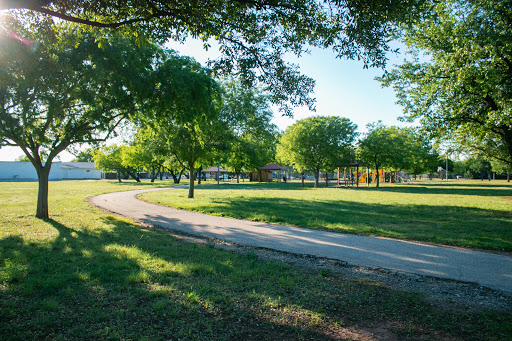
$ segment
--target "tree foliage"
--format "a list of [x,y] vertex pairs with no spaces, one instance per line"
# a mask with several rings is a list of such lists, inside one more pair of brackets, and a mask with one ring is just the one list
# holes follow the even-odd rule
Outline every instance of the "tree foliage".
[[87,148],[87,149],[79,151],[76,152],[75,157],[72,161],[75,162],[93,162],[93,156],[92,154],[95,149],[91,148]]
[[[416,174],[424,172],[431,172],[438,162],[438,154],[433,148],[430,140],[412,128],[402,128],[394,126],[387,127],[380,122],[367,124],[368,131],[359,142],[358,155],[358,159],[367,164],[373,166],[377,173],[382,169],[395,170],[406,170]],[[379,187],[379,177],[377,177],[377,187]]]
[[380,66],[385,64],[388,38],[396,22],[409,22],[423,7],[423,1],[413,0],[306,0],[289,1],[279,0],[200,0],[186,1],[164,0],[126,0],[120,1],[88,0],[11,0],[0,2],[0,9],[23,9],[26,16],[32,13],[41,13],[64,20],[96,27],[113,28],[139,36],[150,37],[162,43],[170,39],[182,41],[189,37],[202,38],[206,49],[210,38],[218,41],[222,56],[211,65],[217,71],[223,74],[236,74],[251,84],[258,82],[266,84],[273,95],[272,100],[274,104],[282,105],[282,109],[290,115],[291,109],[285,104],[313,106],[313,99],[309,97],[314,85],[313,80],[300,74],[297,66],[285,62],[284,57],[286,53],[302,54],[307,52],[308,46],[315,46],[333,49],[337,56],[363,60],[365,65]]
[[512,72],[512,6],[509,0],[451,0],[434,3],[431,10],[423,19],[403,27],[403,40],[413,53],[413,59],[406,62],[381,78],[385,86],[393,86],[409,120],[419,119],[426,131],[430,132],[432,136],[455,138],[471,150],[479,152],[505,163],[512,164]]
[[109,44],[100,48],[93,34],[74,28],[59,26],[49,31],[36,33],[19,25],[12,28],[17,31],[9,31],[5,26],[0,43],[0,54],[7,57],[3,60],[0,75],[0,145],[18,146],[33,164],[38,174],[40,188],[36,217],[48,217],[47,196],[47,181],[52,162],[57,155],[71,145],[82,143],[92,143],[105,140],[125,118],[137,111],[136,100],[140,88],[146,84],[147,70],[151,70],[152,57],[154,48],[150,45],[140,46],[127,39],[113,35],[109,39]]
[[319,176],[320,170],[331,171],[340,165],[347,162],[347,159],[354,158],[352,145],[357,135],[356,130],[357,126],[348,119],[334,116],[316,116],[300,120],[291,126],[287,128],[280,138],[277,148],[277,158],[282,162],[292,166],[298,171],[302,173],[307,170],[313,171],[315,176],[315,187],[318,187]]
[[222,109],[228,117],[228,123],[233,135],[225,164],[230,169],[234,170],[237,175],[237,181],[239,181],[239,174],[243,171],[249,171],[271,162],[274,158],[277,139],[277,127],[271,123],[273,116],[273,111],[271,110],[268,95],[256,88],[249,88],[243,85],[240,81],[231,79],[223,84],[224,92]]
[[31,161],[38,174],[40,188],[36,217],[48,217],[48,177],[52,162],[57,155],[68,147],[76,144],[101,142],[111,136],[119,125],[127,119],[147,122],[158,119],[172,119],[176,122],[186,122],[197,114],[210,115],[214,110],[215,105],[211,99],[215,84],[208,71],[189,58],[178,56],[175,52],[163,49],[148,42],[138,41],[114,34],[106,34],[67,25],[41,24],[44,29],[39,29],[13,19],[9,24],[4,26],[0,36],[0,54],[3,58],[0,67],[0,145],[18,146]]
[[117,145],[104,146],[103,148],[97,149],[92,152],[92,158],[95,164],[95,167],[103,171],[114,171],[118,173],[118,180],[120,183],[123,175],[131,177],[138,182],[140,182],[138,172],[141,165],[140,160],[134,160],[134,154],[136,154],[136,150],[132,147],[124,145]]

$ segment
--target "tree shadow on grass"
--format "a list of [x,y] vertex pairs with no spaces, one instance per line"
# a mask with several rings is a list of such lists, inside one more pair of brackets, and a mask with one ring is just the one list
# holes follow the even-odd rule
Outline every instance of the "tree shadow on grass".
[[451,186],[435,186],[409,185],[407,186],[389,186],[378,188],[372,187],[363,189],[370,191],[374,191],[396,193],[424,194],[445,195],[481,196],[512,196],[512,186],[509,187],[505,186],[482,187],[476,186],[470,186],[462,185],[449,187]]
[[[0,240],[0,257],[7,266],[2,267],[1,278],[3,286],[1,292],[0,333],[4,340],[17,339],[166,339],[309,339],[328,340],[334,337],[325,330],[326,319],[341,319],[330,313],[324,320],[321,302],[326,301],[321,291],[310,295],[304,300],[303,289],[295,283],[303,277],[287,266],[236,255],[227,251],[214,249],[210,246],[184,243],[164,232],[143,228],[108,216],[105,220],[110,229],[74,231],[54,219],[45,221],[60,233],[55,240],[45,243],[26,243],[22,238],[13,236]],[[345,290],[374,290],[369,284]],[[328,304],[339,304],[334,298]],[[312,281],[317,281],[316,276],[310,276]],[[288,312],[290,306],[296,312]]]
[[[452,195],[489,196],[512,196],[512,185],[482,185],[459,183],[454,182],[444,183],[437,182],[435,183],[419,184],[393,185],[385,184],[381,187],[377,188],[373,186],[367,187],[363,183],[358,187],[354,186],[340,187],[338,188],[331,183],[328,188],[332,190],[374,191],[381,192],[419,194]],[[272,183],[261,183],[237,184],[235,183],[216,186],[218,185],[200,186],[196,187],[197,191],[204,190],[219,190],[223,191],[228,190],[238,191],[243,190],[314,190],[313,183],[307,183],[305,187],[298,183],[280,183],[274,182]],[[318,189],[324,189],[326,188],[324,183],[320,183]]]
[[[274,262],[262,261],[251,255],[238,255],[206,245],[186,243],[158,229],[144,228],[114,217],[104,216],[96,223],[103,228],[72,229],[57,220],[45,220],[49,227],[58,230],[57,238],[44,242],[28,242],[17,236],[11,236],[0,240],[1,277],[0,304],[0,334],[4,340],[19,339],[144,339],[159,340],[176,339],[257,340],[270,339],[289,340],[304,339],[325,340],[351,338],[361,335],[371,335],[372,329],[364,327],[371,320],[373,324],[394,325],[394,332],[423,335],[433,323],[435,336],[443,327],[444,320],[450,320],[419,299],[418,295],[396,292],[374,283],[355,282],[333,277],[327,277]],[[481,317],[477,314],[465,316],[460,320],[475,328],[464,328],[466,335],[483,335],[488,331],[480,327]]]
[[435,206],[408,204],[402,205],[365,204],[347,200],[339,201],[317,200],[307,201],[289,198],[259,197],[254,198],[237,197],[213,199],[214,205],[202,206],[198,203],[195,208],[200,211],[216,215],[224,215],[236,218],[252,220],[339,232],[407,239],[451,245],[512,251],[512,218],[509,212],[497,210],[488,210],[457,206]]

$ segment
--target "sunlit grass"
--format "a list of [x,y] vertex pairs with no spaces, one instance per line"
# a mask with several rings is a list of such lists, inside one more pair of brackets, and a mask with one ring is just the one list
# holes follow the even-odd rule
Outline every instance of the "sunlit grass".
[[197,187],[195,199],[187,199],[185,190],[147,193],[141,196],[145,200],[182,209],[195,211],[214,215],[348,233],[407,239],[467,247],[507,251],[512,251],[512,184],[502,181],[483,182],[466,180],[457,182],[425,181],[417,184],[385,185],[380,189],[363,187],[357,188],[312,188],[311,184],[303,189],[299,183],[276,183],[264,184],[252,183]]
[[485,338],[506,339],[510,334],[511,314],[500,312],[468,312],[464,309],[453,311],[442,309],[425,302],[421,295],[392,290],[376,282],[363,282],[344,278],[325,272],[310,271],[275,262],[261,260],[253,253],[240,255],[208,245],[186,243],[163,231],[141,227],[123,218],[110,216],[89,205],[87,200],[90,196],[110,191],[125,190],[141,186],[166,186],[170,183],[119,184],[107,181],[65,181],[50,183],[50,219],[42,220],[34,218],[36,183],[0,183],[0,335],[2,340],[79,340],[90,339],[135,340],[202,339],[206,340],[285,339],[291,340],[304,339],[327,340],[337,336],[349,338],[373,328],[384,328],[397,337],[436,339],[441,336],[478,339]]

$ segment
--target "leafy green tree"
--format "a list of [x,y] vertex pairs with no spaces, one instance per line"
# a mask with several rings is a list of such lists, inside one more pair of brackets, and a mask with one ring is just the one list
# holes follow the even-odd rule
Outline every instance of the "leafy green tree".
[[22,155],[18,157],[14,160],[20,162],[25,162],[30,161],[28,157],[24,155]]
[[180,164],[188,169],[190,177],[189,197],[193,199],[194,191],[194,172],[201,162],[211,159],[214,151],[226,149],[231,138],[228,119],[224,112],[220,110],[222,106],[221,89],[217,82],[211,77],[211,72],[189,57],[176,57],[163,63],[159,68],[155,78],[155,90],[152,95],[147,97],[144,108],[136,117],[137,125],[143,129],[149,128],[163,140],[174,165]]
[[394,87],[400,103],[404,108],[408,121],[419,119],[425,130],[437,138],[454,138],[471,150],[508,164],[512,164],[512,81],[512,26],[509,21],[512,16],[512,6],[509,0],[451,0],[434,2],[430,11],[424,19],[403,27],[402,38],[412,52],[413,59],[406,62],[381,78],[384,85]]
[[275,148],[277,140],[277,127],[271,123],[273,116],[273,112],[270,107],[268,96],[256,88],[249,88],[243,85],[240,81],[231,80],[223,85],[224,90],[223,103],[223,110],[228,118],[229,128],[232,130],[233,136],[225,163],[226,167],[235,171],[238,183],[241,171],[249,171],[259,167],[272,161],[275,156]]
[[425,173],[431,173],[436,168],[439,155],[437,151],[433,148],[432,141],[424,135],[419,133],[414,129],[406,129],[407,138],[406,141],[409,146],[408,148],[408,152],[405,156],[409,156],[405,166],[403,169],[408,171],[415,175]]
[[467,172],[467,169],[465,160],[458,160],[460,161],[455,161],[453,167],[453,171],[455,174],[465,176]]
[[[380,122],[367,124],[368,131],[359,142],[359,146],[357,151],[358,159],[370,165],[373,165],[376,172],[384,168],[397,170],[406,167],[409,163],[411,153],[411,149],[407,142],[408,141],[406,131],[397,127],[386,127]],[[380,183],[379,175],[377,178],[376,187],[379,187]]]
[[71,161],[76,162],[93,162],[93,153],[94,149],[92,148],[87,148],[87,149],[79,151],[80,152],[76,153],[75,158]]
[[471,177],[475,178],[480,177],[482,180],[490,174],[492,168],[490,162],[482,156],[478,155],[474,155],[466,159],[466,166],[469,173]]
[[277,154],[280,159],[286,161],[300,172],[307,169],[313,171],[315,179],[315,188],[318,187],[320,170],[332,170],[352,156],[353,152],[353,148],[352,144],[357,136],[356,129],[358,127],[347,118],[332,116],[315,116],[298,121],[287,129],[280,138],[277,148]]
[[2,28],[6,34],[1,36],[0,51],[2,58],[0,77],[0,145],[19,146],[35,167],[39,177],[39,190],[36,217],[48,218],[48,177],[52,162],[59,153],[72,145],[102,142],[112,136],[119,125],[128,119],[147,122],[154,120],[176,119],[182,122],[191,118],[198,112],[209,114],[214,106],[211,95],[215,85],[207,70],[191,59],[149,43],[111,34],[98,33],[73,27],[40,24],[47,30],[32,31],[32,26],[14,20]]
[[211,159],[212,153],[216,150],[223,150],[228,147],[227,141],[231,138],[230,133],[225,129],[226,123],[218,117],[209,117],[204,116],[196,117],[193,121],[182,124],[168,125],[168,134],[167,139],[172,152],[177,159],[182,160],[189,172],[189,191],[188,198],[194,198],[194,176],[196,168],[201,164],[202,159]]
[[8,57],[3,60],[0,75],[0,145],[18,146],[23,151],[38,172],[39,188],[36,216],[42,218],[48,218],[48,178],[52,162],[59,153],[72,145],[102,141],[109,137],[118,125],[137,109],[134,100],[140,87],[144,85],[147,73],[153,63],[154,47],[150,45],[139,46],[130,40],[112,35],[101,49],[94,34],[74,28],[60,27],[38,34],[15,22],[8,28],[15,29],[18,35],[3,35],[0,44],[0,55]]
[[298,56],[306,52],[309,46],[332,48],[337,56],[363,60],[366,65],[382,66],[386,59],[385,53],[388,49],[388,35],[394,28],[394,22],[407,22],[413,19],[416,13],[422,10],[424,1],[412,0],[373,0],[369,1],[349,0],[300,0],[291,2],[280,0],[202,0],[186,1],[164,0],[133,0],[115,1],[93,0],[11,0],[0,2],[0,9],[23,9],[26,18],[32,13],[41,13],[64,20],[96,27],[110,28],[137,35],[150,37],[162,43],[169,39],[183,41],[188,37],[201,38],[204,42],[205,48],[209,48],[208,39],[218,40],[222,55],[212,66],[217,71],[227,75],[237,74],[252,84],[256,81],[265,83],[273,95],[271,100],[290,114],[290,108],[284,104],[313,106],[313,101],[309,96],[314,84],[313,80],[300,74],[297,67],[284,61],[285,53],[293,53]]
[[134,148],[126,145],[117,145],[113,144],[93,151],[92,154],[93,159],[96,168],[105,171],[116,171],[118,174],[118,181],[121,182],[122,175],[126,175],[131,177],[138,182],[141,182],[138,173],[138,169],[140,166],[139,160],[136,160],[134,156],[135,152]]
[[310,170],[307,163],[304,161],[302,161],[302,155],[296,152],[296,150],[294,147],[296,136],[293,132],[288,132],[287,134],[283,134],[279,137],[277,146],[276,151],[276,160],[280,163],[286,165],[291,165],[295,171],[301,174],[302,187],[304,187],[304,177],[306,172]]
[[137,159],[136,163],[138,163],[143,169],[151,172],[151,182],[154,182],[158,169],[161,175],[165,164],[169,157],[170,152],[168,148],[166,148],[166,142],[164,134],[148,127],[144,129],[139,129],[132,144],[133,149],[129,157]]
[[507,182],[510,182],[510,173],[512,173],[512,165],[510,165],[506,163],[494,160],[492,160],[491,163],[492,170],[498,174],[502,174],[506,173],[507,175]]

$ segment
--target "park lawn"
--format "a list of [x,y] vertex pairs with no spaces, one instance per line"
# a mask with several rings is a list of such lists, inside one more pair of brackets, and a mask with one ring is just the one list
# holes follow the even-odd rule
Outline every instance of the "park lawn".
[[[376,281],[347,279],[333,273],[309,270],[281,263],[259,259],[254,252],[241,255],[206,244],[187,243],[162,230],[142,227],[124,218],[112,216],[88,205],[88,197],[110,191],[155,186],[148,183],[137,185],[130,183],[119,184],[107,181],[64,181],[50,183],[50,219],[34,219],[37,183],[0,183],[0,334],[2,340],[75,340],[94,339],[117,340],[151,340],[186,339],[223,340],[304,339],[327,340],[368,336],[374,332],[382,336],[406,339],[506,339],[512,334],[512,314],[508,312],[487,311],[429,303],[419,294],[393,290]],[[156,186],[169,185],[157,182]]]
[[147,193],[140,197],[145,200],[182,209],[228,217],[326,230],[337,232],[405,239],[464,247],[511,252],[512,248],[512,184],[505,181],[426,181],[417,183],[401,184],[384,184],[379,188],[362,186],[358,188],[313,188],[311,183],[304,188],[298,183],[234,183],[217,186],[197,187],[194,200],[187,199],[187,192],[183,190]]

